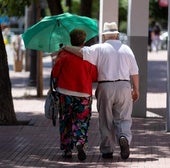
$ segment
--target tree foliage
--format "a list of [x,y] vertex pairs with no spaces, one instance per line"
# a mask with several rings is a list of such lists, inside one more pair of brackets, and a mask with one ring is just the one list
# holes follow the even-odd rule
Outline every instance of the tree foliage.
[[125,32],[126,34],[127,24],[127,15],[128,5],[128,1],[126,0],[120,0],[119,3],[119,29],[121,32]]
[[150,22],[154,22],[152,21],[159,22],[165,30],[166,28],[167,30],[168,18],[168,7],[160,7],[158,1],[159,0],[154,1],[156,0],[150,0],[149,9],[149,18]]
[[12,16],[23,16],[24,14],[25,6],[29,5],[27,6],[29,6],[33,0],[0,0],[0,13],[5,15]]
[[[149,22],[153,22],[154,21],[159,22],[162,26],[162,27],[166,29],[167,28],[168,14],[168,7],[160,7],[158,1],[159,0],[149,0],[149,17],[148,15]],[[127,20],[128,4],[128,0],[119,0],[119,27],[120,31],[125,32],[127,27]]]

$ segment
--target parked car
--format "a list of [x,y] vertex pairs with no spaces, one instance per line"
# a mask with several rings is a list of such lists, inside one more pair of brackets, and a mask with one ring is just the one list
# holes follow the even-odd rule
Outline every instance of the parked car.
[[160,49],[165,50],[167,50],[168,46],[168,32],[166,31],[164,32],[160,35]]

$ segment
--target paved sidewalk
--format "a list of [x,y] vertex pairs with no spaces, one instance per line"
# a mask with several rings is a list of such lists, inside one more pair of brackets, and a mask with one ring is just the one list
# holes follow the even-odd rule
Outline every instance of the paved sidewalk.
[[[131,153],[130,158],[126,161],[121,160],[119,153],[119,147],[116,148],[113,159],[104,160],[101,156],[99,150],[100,137],[98,129],[98,114],[96,110],[96,100],[93,101],[93,113],[90,125],[89,136],[89,141],[87,151],[87,158],[84,162],[80,162],[77,158],[76,151],[73,151],[73,159],[63,159],[61,156],[61,152],[59,148],[59,136],[58,125],[55,127],[52,126],[51,122],[44,117],[44,98],[36,98],[36,92],[35,88],[28,87],[26,86],[29,73],[25,72],[14,72],[10,64],[10,75],[12,83],[12,90],[14,106],[18,120],[30,120],[31,125],[23,126],[0,126],[0,167],[5,168],[23,168],[40,167],[44,168],[48,167],[55,168],[69,167],[80,168],[78,167],[87,168],[107,168],[111,167],[118,168],[170,168],[170,133],[166,133],[166,77],[167,55],[167,51],[160,51],[157,53],[148,53],[148,82],[147,105],[147,118],[133,118],[133,124],[132,128],[133,134],[133,140],[131,146]],[[50,57],[45,57],[43,60],[44,66],[43,70],[44,82],[44,96],[47,93],[51,63]]]

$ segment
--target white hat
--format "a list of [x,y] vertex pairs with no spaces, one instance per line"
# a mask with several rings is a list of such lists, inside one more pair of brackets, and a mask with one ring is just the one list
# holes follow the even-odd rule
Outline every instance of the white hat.
[[104,29],[102,34],[118,34],[119,33],[118,28],[116,22],[110,22],[112,23],[105,22],[104,25]]

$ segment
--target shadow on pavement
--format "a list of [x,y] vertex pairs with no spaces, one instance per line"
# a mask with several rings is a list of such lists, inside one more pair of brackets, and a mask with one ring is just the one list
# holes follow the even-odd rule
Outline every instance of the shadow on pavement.
[[166,87],[167,83],[167,61],[148,61],[148,75],[147,79],[148,89],[147,91],[149,92],[156,93],[165,93],[167,89]]

